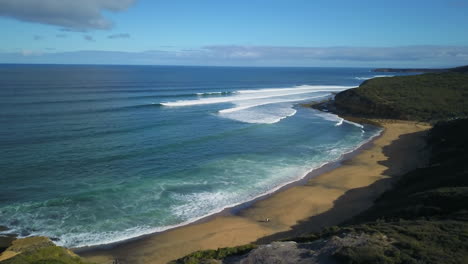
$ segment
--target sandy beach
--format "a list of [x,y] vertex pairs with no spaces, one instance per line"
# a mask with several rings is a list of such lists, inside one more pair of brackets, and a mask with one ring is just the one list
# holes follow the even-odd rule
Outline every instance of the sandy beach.
[[[83,258],[98,263],[113,263],[116,259],[123,263],[165,263],[197,250],[234,246],[255,242],[260,243],[283,238],[303,235],[309,232],[317,231],[324,227],[339,224],[369,207],[374,199],[390,186],[391,182],[400,175],[425,163],[425,147],[423,136],[430,125],[412,122],[388,120],[376,120],[384,129],[383,134],[359,150],[356,155],[342,161],[340,166],[313,177],[304,184],[284,189],[234,214],[221,214],[204,221],[104,248],[97,248],[78,252]],[[269,223],[263,220],[270,218]]]

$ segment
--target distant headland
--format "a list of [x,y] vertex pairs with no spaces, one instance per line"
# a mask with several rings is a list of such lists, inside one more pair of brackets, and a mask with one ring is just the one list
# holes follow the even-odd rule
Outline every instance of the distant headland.
[[451,72],[468,72],[468,66],[460,66],[462,67],[448,68],[377,68],[372,71],[375,72],[389,72],[408,73],[430,73]]

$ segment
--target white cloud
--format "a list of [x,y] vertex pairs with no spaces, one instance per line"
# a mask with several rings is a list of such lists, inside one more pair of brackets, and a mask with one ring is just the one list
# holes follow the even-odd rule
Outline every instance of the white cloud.
[[85,31],[91,29],[108,29],[112,27],[113,23],[102,15],[102,11],[111,11],[116,12],[128,9],[136,0],[0,0],[0,16],[9,17],[23,21],[54,25],[59,26],[67,30],[74,31]]
[[21,55],[25,57],[30,56],[40,56],[44,54],[40,51],[28,50],[22,50],[21,53]]

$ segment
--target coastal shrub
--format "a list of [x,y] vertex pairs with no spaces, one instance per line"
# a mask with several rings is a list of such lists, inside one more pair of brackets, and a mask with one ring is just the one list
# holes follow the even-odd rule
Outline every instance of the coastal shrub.
[[170,262],[172,264],[197,264],[207,260],[213,259],[217,260],[232,256],[242,255],[247,253],[256,248],[257,246],[252,244],[242,245],[243,246],[234,247],[220,248],[216,250],[209,250],[197,251],[180,259]]
[[396,250],[386,250],[385,248],[374,246],[363,246],[361,247],[346,247],[339,251],[333,256],[341,263],[346,263],[353,264],[357,263],[362,264],[390,264],[394,263],[396,255],[398,254]]
[[64,248],[56,246],[48,246],[50,247],[41,248],[33,251],[20,254],[14,257],[1,262],[3,264],[91,264],[90,262],[86,262],[77,256],[72,255]]
[[449,263],[447,264],[464,263],[468,258],[468,246],[466,243],[468,236],[468,225],[466,221],[458,221],[446,220],[442,221],[428,220],[421,220],[413,221],[402,220],[393,222],[373,222],[365,224],[353,226],[353,230],[358,234],[375,234],[375,231],[386,236],[391,243],[387,245],[383,243],[370,243],[345,247],[334,254],[334,257],[341,263],[347,263],[351,264],[360,263],[380,263],[384,264],[403,263]]
[[335,97],[335,105],[337,109],[341,114],[345,114],[376,118],[391,118],[412,120],[428,122],[432,122],[468,116],[468,74],[449,72],[451,73],[433,73],[409,76],[399,76],[387,78],[375,78],[365,81],[357,88],[348,90],[338,93]]

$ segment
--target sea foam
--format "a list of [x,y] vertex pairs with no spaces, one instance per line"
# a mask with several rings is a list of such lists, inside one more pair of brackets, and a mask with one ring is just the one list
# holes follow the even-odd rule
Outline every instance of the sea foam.
[[[271,88],[252,90],[240,90],[227,94],[230,96],[210,96],[210,98],[200,98],[192,100],[181,100],[169,102],[162,102],[161,105],[173,107],[192,106],[211,104],[222,104],[227,103],[234,104],[234,107],[219,110],[218,115],[222,117],[231,119],[242,122],[251,123],[256,123],[271,124],[276,123],[287,117],[293,116],[296,112],[293,108],[294,103],[309,100],[315,100],[329,96],[334,92],[338,92],[352,87],[348,86],[302,85],[300,86],[285,88]],[[220,92],[219,95],[226,95],[226,93]],[[212,93],[209,95],[217,95]]]
[[360,128],[361,130],[364,129],[364,126],[360,124],[350,121],[340,117],[337,115],[329,113],[319,112],[315,114],[324,119],[329,121],[336,122],[335,125],[336,126],[340,126],[344,123],[347,123],[355,126]]
[[359,80],[368,80],[373,78],[386,77],[392,77],[395,75],[373,75],[375,76],[365,77],[354,77],[354,79]]

